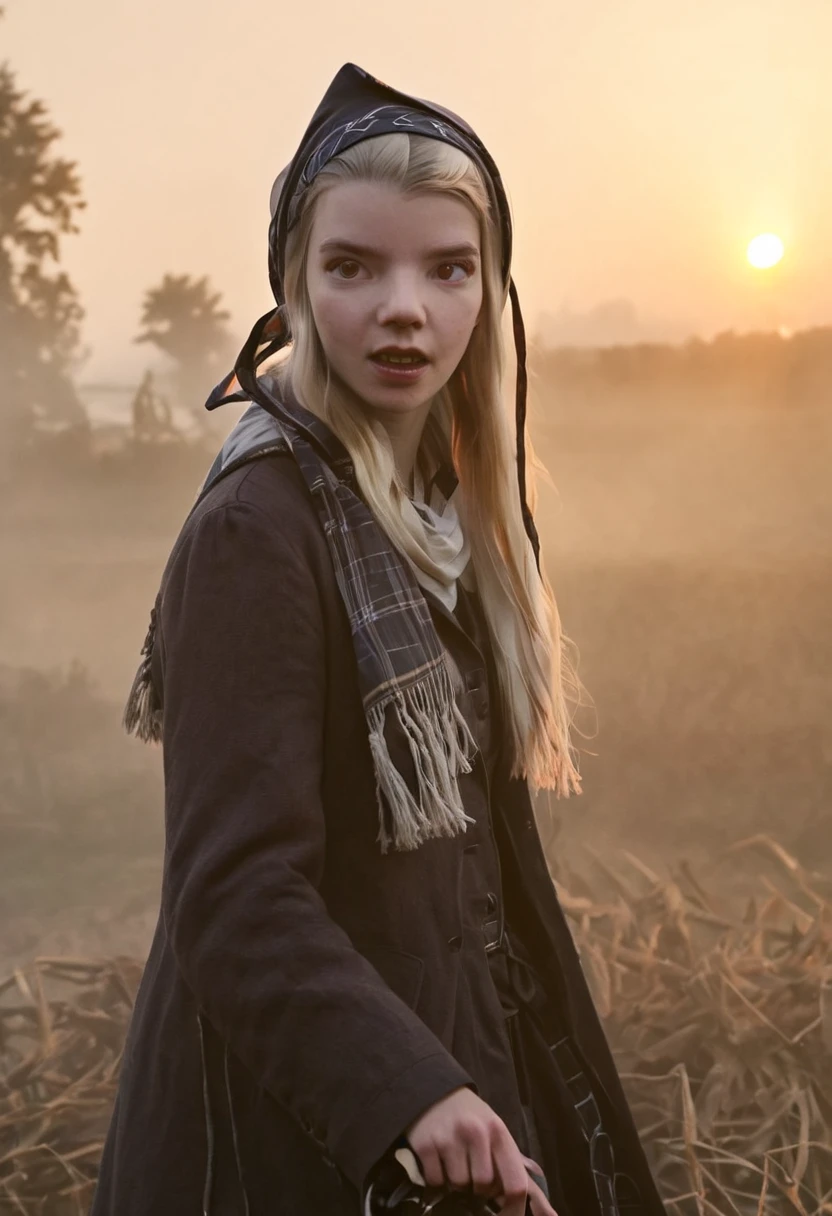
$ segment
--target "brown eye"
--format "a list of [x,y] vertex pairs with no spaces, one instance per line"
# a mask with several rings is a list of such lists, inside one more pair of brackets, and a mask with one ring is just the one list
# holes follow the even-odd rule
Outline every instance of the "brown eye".
[[[358,267],[358,263],[352,260],[343,260],[337,263],[337,269],[342,272],[344,267],[351,267],[356,268]],[[355,277],[354,274],[345,274],[341,273],[338,277],[351,278]]]
[[[449,268],[452,270],[456,268],[462,269],[465,272],[463,278],[454,280],[458,282],[464,281],[464,278],[469,277],[473,270],[472,264],[468,262],[456,262],[452,263],[445,263],[440,265],[439,271]],[[442,279],[442,281],[449,282],[455,281],[450,279]]]

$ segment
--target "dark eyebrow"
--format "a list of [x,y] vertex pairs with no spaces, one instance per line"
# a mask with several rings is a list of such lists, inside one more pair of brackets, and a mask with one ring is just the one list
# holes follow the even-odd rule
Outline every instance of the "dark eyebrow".
[[[335,249],[361,257],[378,258],[383,256],[379,251],[372,248],[337,238],[329,238],[322,242],[319,248],[320,253]],[[448,259],[460,257],[479,257],[479,250],[475,245],[466,242],[457,245],[441,247],[430,250],[425,255],[427,259]]]

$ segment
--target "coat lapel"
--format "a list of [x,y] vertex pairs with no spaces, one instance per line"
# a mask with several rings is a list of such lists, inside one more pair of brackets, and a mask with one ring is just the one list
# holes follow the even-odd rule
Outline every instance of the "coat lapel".
[[434,617],[439,617],[445,627],[453,632],[462,646],[470,648],[472,661],[475,657],[480,665],[485,665],[485,657],[476,641],[465,628],[455,613],[449,610],[445,604],[430,590],[421,587],[422,593]]

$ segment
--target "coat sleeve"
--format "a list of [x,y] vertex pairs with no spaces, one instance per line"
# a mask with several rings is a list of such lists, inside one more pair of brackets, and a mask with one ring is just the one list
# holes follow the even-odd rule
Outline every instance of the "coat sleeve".
[[325,826],[321,793],[326,666],[321,601],[311,563],[268,517],[249,502],[237,501],[214,508],[193,523],[170,559],[162,602],[166,848],[162,901],[165,923],[177,962],[203,1013],[263,1087],[291,1112],[356,1187],[411,1121],[454,1088],[475,1083],[419,1017],[390,988],[329,914],[319,889],[325,860]]

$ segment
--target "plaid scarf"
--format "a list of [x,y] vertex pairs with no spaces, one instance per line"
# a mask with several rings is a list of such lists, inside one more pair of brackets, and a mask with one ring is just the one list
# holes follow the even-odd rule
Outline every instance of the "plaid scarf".
[[[328,546],[336,579],[350,625],[376,778],[381,852],[412,850],[429,838],[458,835],[472,819],[465,812],[456,778],[470,771],[477,745],[456,701],[445,654],[413,570],[392,544],[361,496],[348,452],[327,425],[298,403],[290,392],[279,401],[267,376],[258,380],[260,403],[251,404],[224,443],[199,492],[192,512],[218,480],[245,463],[279,450],[290,450],[309,490]],[[162,739],[162,706],[156,699],[149,672],[157,620],[155,607],[124,717],[125,730],[146,740]],[[395,715],[409,742],[417,779],[417,799],[391,760],[385,736],[387,714]],[[446,465],[440,471],[450,494],[457,481],[453,469]]]

